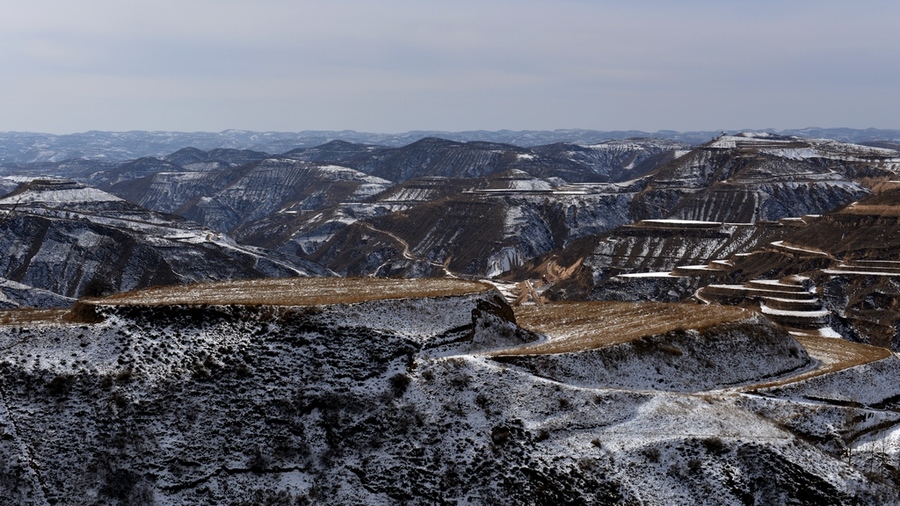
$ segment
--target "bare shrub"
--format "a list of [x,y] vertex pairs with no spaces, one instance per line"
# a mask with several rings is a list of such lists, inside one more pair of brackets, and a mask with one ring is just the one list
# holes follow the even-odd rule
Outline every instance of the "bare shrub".
[[66,374],[60,374],[48,383],[46,388],[48,393],[54,396],[64,396],[68,394],[68,392],[74,381],[73,376]]
[[713,437],[705,438],[702,442],[707,451],[712,454],[721,454],[727,452],[727,448],[725,444],[721,438],[713,436]]
[[407,374],[401,373],[397,373],[390,378],[389,381],[392,394],[396,398],[402,397],[407,390],[411,380]]
[[691,473],[696,473],[700,471],[702,467],[702,461],[696,458],[692,458],[687,461],[687,470]]
[[271,465],[271,459],[265,454],[264,454],[260,448],[255,448],[250,454],[246,462],[247,468],[254,473],[259,473],[267,470]]
[[643,455],[647,458],[647,460],[654,463],[658,463],[660,459],[661,455],[660,449],[654,446],[650,446],[652,447],[647,447],[642,450]]

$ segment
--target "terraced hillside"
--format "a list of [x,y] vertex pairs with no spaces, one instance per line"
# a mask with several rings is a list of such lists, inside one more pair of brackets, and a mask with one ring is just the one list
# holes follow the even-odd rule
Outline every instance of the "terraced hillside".
[[[900,287],[900,260],[897,256],[898,238],[896,233],[900,184],[886,182],[878,184],[875,194],[834,213],[783,220],[770,226],[771,233],[730,251],[710,249],[684,262],[663,264],[660,271],[628,274],[616,273],[593,286],[593,296],[602,299],[622,299],[630,296],[644,300],[683,300],[688,298],[751,307],[782,324],[798,335],[810,333],[848,339],[896,349],[900,340]],[[693,230],[689,223],[669,222],[679,240],[690,236]],[[588,266],[596,262],[591,258],[584,261]]]
[[661,167],[650,176],[650,184],[635,200],[635,219],[668,218],[705,221],[747,223],[828,212],[844,206],[869,192],[856,181],[864,177],[888,177],[896,173],[900,163],[900,154],[892,150],[822,141],[749,134],[737,136],[722,136]]
[[[894,178],[900,166],[900,153],[889,149],[853,145],[830,141],[748,134],[735,136],[723,135],[659,167],[636,184],[629,217],[637,222],[595,237],[584,237],[561,250],[553,251],[524,263],[524,268],[511,277],[541,276],[541,266],[554,256],[566,267],[578,264],[583,267],[574,278],[554,287],[554,297],[575,299],[648,300],[676,301],[684,299],[705,283],[746,281],[752,279],[719,262],[732,263],[732,255],[751,251],[802,233],[817,216],[857,201]],[[743,261],[742,270],[755,272],[757,276],[771,278],[782,263],[775,261],[766,272],[765,261],[754,267]],[[819,237],[832,237],[820,230]],[[633,274],[632,279],[619,276]]]

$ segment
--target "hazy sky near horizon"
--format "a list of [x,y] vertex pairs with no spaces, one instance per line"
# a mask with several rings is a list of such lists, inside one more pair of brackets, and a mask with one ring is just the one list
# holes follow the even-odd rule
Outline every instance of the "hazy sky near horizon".
[[584,0],[461,0],[453,2],[398,0],[254,0],[32,0],[26,3],[4,0],[0,27],[0,130],[69,133],[91,130],[219,131],[230,128],[261,131],[350,130],[377,132],[584,128],[603,130],[705,130],[751,128],[853,127],[900,128],[900,1],[765,0],[600,1]]

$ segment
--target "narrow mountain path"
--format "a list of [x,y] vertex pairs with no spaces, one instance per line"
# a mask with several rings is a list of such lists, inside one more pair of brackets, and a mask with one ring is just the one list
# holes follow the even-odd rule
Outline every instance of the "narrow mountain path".
[[381,230],[366,222],[361,222],[362,226],[376,233],[387,235],[399,243],[402,247],[401,255],[405,259],[413,261],[419,261],[419,259],[411,254],[411,250],[408,242],[395,234],[387,231]]
[[[453,278],[457,277],[448,269],[446,265],[426,259],[422,259],[412,254],[411,249],[408,242],[394,233],[379,229],[367,222],[359,221],[360,224],[374,233],[383,234],[394,240],[402,246],[401,254],[404,259],[415,262],[423,262],[438,268],[442,269],[447,277]],[[377,267],[369,277],[374,277],[381,269],[385,265],[391,261],[389,260]]]

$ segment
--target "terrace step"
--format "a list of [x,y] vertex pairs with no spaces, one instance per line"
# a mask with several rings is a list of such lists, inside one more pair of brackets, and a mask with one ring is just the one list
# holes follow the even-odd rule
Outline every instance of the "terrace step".
[[775,297],[765,296],[761,298],[768,307],[779,310],[796,311],[814,311],[823,308],[818,298],[798,299]]
[[801,284],[786,283],[778,280],[752,280],[745,284],[750,288],[764,290],[784,292],[795,293],[808,293],[808,288]]
[[880,275],[891,274],[900,274],[900,265],[893,263],[883,263],[856,262],[849,264],[841,264],[833,268],[831,270],[850,272],[869,272]]
[[753,280],[741,285],[708,285],[699,289],[696,294],[699,298],[727,304],[740,304],[743,300],[758,301],[761,313],[776,323],[791,329],[817,332],[828,325],[830,312],[823,307],[808,279],[798,277],[779,280]]
[[755,288],[744,285],[716,285],[714,284],[701,288],[702,295],[714,298],[718,297],[731,298],[735,297],[746,298],[764,298],[768,297],[773,298],[790,299],[800,301],[818,301],[817,297],[813,294],[806,292],[787,291]]
[[786,327],[802,329],[810,329],[822,327],[828,323],[828,319],[830,312],[826,309],[798,311],[775,309],[763,303],[760,307],[762,314],[774,321]]

